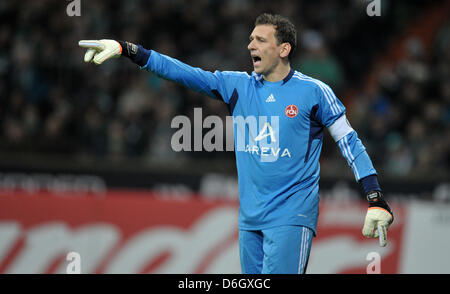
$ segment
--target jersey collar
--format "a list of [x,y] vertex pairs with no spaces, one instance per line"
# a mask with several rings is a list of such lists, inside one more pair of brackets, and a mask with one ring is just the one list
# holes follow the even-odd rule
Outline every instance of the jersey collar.
[[291,68],[289,73],[288,74],[283,80],[283,85],[288,81],[291,79],[294,74],[294,70]]
[[[282,85],[283,85],[291,79],[295,72],[291,67],[290,71],[286,77],[284,78],[283,79]],[[258,74],[254,73],[254,75],[257,81],[260,81],[261,84],[264,84],[264,80],[262,76],[262,74]]]

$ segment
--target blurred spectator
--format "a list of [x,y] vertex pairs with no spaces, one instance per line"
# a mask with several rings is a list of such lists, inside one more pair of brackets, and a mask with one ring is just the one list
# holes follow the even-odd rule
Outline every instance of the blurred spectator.
[[343,72],[337,60],[331,55],[329,53],[323,37],[318,31],[308,30],[303,35],[301,39],[301,43],[306,52],[302,52],[301,57],[293,64],[294,68],[298,68],[303,73],[320,80],[331,86],[334,91],[339,91],[343,84]]

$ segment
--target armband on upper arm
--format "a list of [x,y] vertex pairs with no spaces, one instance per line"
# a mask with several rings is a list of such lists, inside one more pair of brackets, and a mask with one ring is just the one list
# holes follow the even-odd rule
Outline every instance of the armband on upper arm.
[[348,134],[354,131],[347,119],[345,114],[342,115],[342,116],[338,118],[335,122],[328,127],[328,131],[329,131],[335,142],[337,142]]

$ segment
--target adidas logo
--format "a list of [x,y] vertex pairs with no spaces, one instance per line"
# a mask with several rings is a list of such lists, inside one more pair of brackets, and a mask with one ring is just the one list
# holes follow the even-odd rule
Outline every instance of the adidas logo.
[[273,94],[270,94],[265,101],[266,102],[276,102],[275,98],[274,98]]

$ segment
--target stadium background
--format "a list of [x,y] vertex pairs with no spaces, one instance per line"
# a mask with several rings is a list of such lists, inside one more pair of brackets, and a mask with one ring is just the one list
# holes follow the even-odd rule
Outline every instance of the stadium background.
[[325,134],[321,165],[321,205],[318,235],[314,241],[308,273],[365,273],[371,251],[381,255],[381,273],[450,273],[450,179],[449,174],[450,128],[450,5],[448,1],[380,1],[381,16],[367,16],[366,9],[370,1],[255,1],[174,0],[156,1],[79,1],[81,16],[68,16],[66,9],[71,1],[42,0],[38,1],[1,1],[0,10],[0,273],[66,273],[67,252],[80,252],[82,273],[239,273],[237,246],[237,184],[233,152],[173,152],[170,145],[173,129],[169,124],[176,115],[186,115],[193,121],[194,108],[201,107],[203,116],[218,115],[224,119],[228,113],[225,105],[142,71],[126,59],[112,60],[100,66],[83,63],[84,50],[78,47],[78,40],[107,38],[131,41],[207,70],[230,70],[251,71],[251,61],[246,48],[255,17],[262,12],[278,13],[288,17],[297,25],[299,47],[292,66],[297,70],[327,82],[347,107],[349,120],[358,133],[374,163],[387,199],[392,204],[396,219],[389,231],[388,247],[379,248],[376,241],[362,238],[361,232],[366,206],[362,192],[329,134]]

